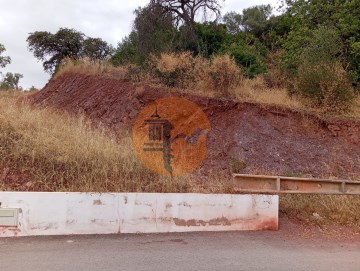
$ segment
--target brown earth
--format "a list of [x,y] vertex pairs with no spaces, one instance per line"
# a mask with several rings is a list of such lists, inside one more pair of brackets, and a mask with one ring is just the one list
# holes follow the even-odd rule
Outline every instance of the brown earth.
[[35,104],[54,107],[74,113],[84,114],[93,120],[104,124],[115,131],[126,129],[131,129],[139,112],[149,103],[159,98],[170,96],[185,97],[200,106],[207,116],[211,124],[211,130],[208,134],[207,146],[209,154],[198,171],[202,174],[206,174],[212,171],[229,173],[231,169],[240,170],[245,173],[284,174],[288,175],[300,173],[304,176],[348,178],[355,178],[360,176],[360,120],[323,119],[307,113],[296,112],[289,109],[201,97],[180,93],[175,93],[168,90],[105,78],[93,76],[66,74],[53,79],[40,91],[31,96]]

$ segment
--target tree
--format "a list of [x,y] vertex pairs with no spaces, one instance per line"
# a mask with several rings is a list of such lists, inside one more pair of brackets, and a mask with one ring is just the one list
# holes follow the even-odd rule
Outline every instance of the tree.
[[[19,80],[24,77],[23,76],[22,74],[16,73],[14,74],[10,72],[7,72],[0,82],[0,89],[14,89],[18,90],[22,89],[19,86]],[[2,56],[1,54],[5,51],[5,47],[1,44],[0,45],[0,67],[3,68],[7,65],[11,63],[11,58],[8,56]],[[2,73],[0,72],[1,77],[2,77]]]
[[171,44],[176,34],[176,29],[174,23],[174,19],[172,14],[163,12],[163,8],[159,5],[148,5],[145,7],[136,9],[134,13],[135,13],[136,17],[134,21],[133,27],[133,31],[136,31],[138,37],[137,44],[139,52],[145,57],[150,53],[160,54],[160,53],[171,50],[172,44]]
[[178,27],[182,26],[181,28],[182,36],[182,40],[186,42],[188,48],[184,48],[196,51],[198,46],[198,41],[196,33],[195,25],[195,21],[196,17],[202,14],[205,18],[209,12],[216,15],[216,19],[220,17],[221,2],[225,1],[213,0],[150,0],[150,5],[153,6],[159,5],[162,8],[164,13],[170,14],[174,19],[176,26]]
[[196,31],[199,41],[199,49],[200,49],[199,53],[204,57],[209,58],[218,53],[222,47],[230,37],[226,30],[226,26],[222,24],[218,24],[214,22],[206,22],[201,24],[199,23],[196,24]]
[[[285,45],[293,52],[287,55],[289,57],[287,69],[289,78],[293,85],[291,92],[306,98],[309,104],[328,112],[332,111],[335,112],[348,110],[354,95],[354,89],[352,88],[349,74],[343,66],[344,60],[342,52],[343,44],[339,32],[336,28],[324,26],[320,26],[312,30],[304,28],[303,32],[291,32],[291,39],[292,43],[287,42]],[[306,36],[306,40],[301,38]]]
[[241,23],[244,28],[245,31],[251,32],[257,36],[259,37],[264,30],[266,26],[267,21],[269,18],[272,12],[272,7],[269,5],[259,5],[257,6],[251,7],[243,10],[243,13]]
[[281,15],[279,16],[272,16],[272,7],[269,5],[258,5],[243,10],[242,13],[237,13],[233,11],[228,13],[223,16],[223,22],[225,23],[228,33],[235,35],[241,32],[246,32],[256,36],[265,45],[272,50],[277,49],[281,46],[281,42],[285,34],[289,32],[288,28],[284,26],[284,22]]
[[259,39],[250,33],[245,32],[241,32],[228,38],[221,48],[220,52],[228,54],[233,57],[237,65],[241,67],[242,74],[248,77],[252,78],[258,74],[266,72],[266,67],[265,62],[266,56],[268,52],[267,48],[263,45]]
[[226,13],[223,17],[223,22],[224,22],[229,33],[234,35],[242,31],[242,15],[233,11]]
[[221,5],[219,0],[151,0],[150,3],[151,6],[157,5],[161,6],[165,12],[170,13],[175,19],[178,25],[183,24],[194,27],[195,19],[199,12],[202,12],[205,17],[208,11],[215,14],[219,18],[220,14]]
[[136,32],[132,31],[129,35],[124,38],[121,42],[119,42],[114,54],[111,58],[111,63],[115,66],[117,66],[130,63],[135,64],[141,64],[144,60],[144,58],[140,55],[137,44],[138,44],[138,36]]
[[82,55],[86,57],[88,57],[92,60],[101,60],[105,59],[111,54],[113,50],[112,46],[109,46],[106,42],[99,38],[95,38],[87,37],[83,42],[83,48]]
[[63,59],[68,57],[71,58],[79,58],[81,54],[82,45],[84,40],[84,34],[73,29],[61,28],[57,33],[53,34],[49,32],[43,31],[37,31],[29,35],[27,39],[28,45],[28,49],[33,53],[35,57],[41,61],[45,61],[43,63],[44,70],[50,73],[54,72],[56,67],[60,64]]
[[164,13],[162,7],[158,5],[151,5],[149,4],[143,8],[139,8],[134,11],[135,16],[132,32],[119,43],[111,60],[114,65],[118,65],[127,63],[142,64],[150,54],[160,55],[161,53],[175,50],[176,45],[178,37],[178,31],[175,27],[173,17],[168,13]]
[[2,53],[6,51],[5,47],[3,46],[5,45],[0,44],[0,67],[3,68],[8,64],[12,63],[11,62],[11,58],[8,56],[2,56]]
[[33,33],[30,33],[27,39],[28,44],[28,48],[38,60],[43,61],[43,66],[45,71],[53,74],[63,59],[68,58],[77,59],[81,57],[88,57],[92,59],[105,59],[109,54],[112,48],[105,42],[98,38],[86,38],[84,34],[73,29],[61,28],[54,34],[44,31],[37,31]]
[[12,74],[14,73],[7,72],[3,79],[0,83],[0,89],[10,89],[21,90],[21,87],[19,87],[19,80],[24,77],[23,76],[22,74],[16,73]]
[[286,10],[283,17],[290,27],[290,31],[286,38],[285,45],[287,50],[284,56],[285,59],[289,59],[293,54],[290,47],[294,47],[302,39],[308,39],[310,33],[320,27],[326,27],[336,29],[342,41],[341,55],[345,60],[344,67],[355,74],[353,84],[360,84],[360,2],[357,0],[319,0],[315,1],[301,0],[285,0]]
[[250,32],[259,37],[264,31],[266,27],[268,21],[272,12],[272,7],[269,5],[257,5],[259,6],[254,6],[243,10],[241,14],[232,11],[224,15],[223,20],[227,27],[228,31],[232,34],[236,34],[242,31]]

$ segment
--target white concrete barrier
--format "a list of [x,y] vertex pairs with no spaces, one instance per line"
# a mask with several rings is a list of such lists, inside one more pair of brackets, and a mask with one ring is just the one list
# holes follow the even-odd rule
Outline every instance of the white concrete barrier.
[[13,208],[18,209],[17,226],[6,226],[0,225],[0,237],[46,235],[89,234],[136,233],[182,232],[195,231],[221,231],[244,230],[278,230],[278,208],[279,200],[278,196],[262,195],[173,194],[139,193],[55,193],[33,192],[0,192],[1,210],[9,216],[5,208]]

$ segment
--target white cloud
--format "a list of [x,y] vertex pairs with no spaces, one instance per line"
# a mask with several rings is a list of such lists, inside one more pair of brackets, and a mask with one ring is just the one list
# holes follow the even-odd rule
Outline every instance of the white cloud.
[[[49,79],[50,76],[43,71],[42,63],[39,63],[27,49],[26,39],[31,32],[40,31],[49,31],[54,33],[61,27],[73,28],[84,33],[85,35],[93,37],[100,37],[115,46],[126,35],[130,32],[133,19],[133,12],[137,7],[146,5],[149,0],[135,0],[131,1],[109,0],[60,0],[56,1],[44,0],[1,0],[0,19],[0,43],[4,44],[7,50],[4,54],[12,57],[12,64],[8,65],[2,72],[8,71],[22,73],[25,77],[19,82],[23,87],[28,88],[33,85],[39,88],[43,87]],[[240,0],[226,0],[223,13],[233,10],[239,12],[244,8],[255,5],[267,3],[275,3],[275,0],[256,0],[251,2]]]

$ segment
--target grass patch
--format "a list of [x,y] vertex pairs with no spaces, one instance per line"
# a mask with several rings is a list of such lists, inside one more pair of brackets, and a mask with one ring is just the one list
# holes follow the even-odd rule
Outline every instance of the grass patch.
[[320,226],[336,223],[344,225],[350,225],[360,227],[360,214],[359,210],[360,206],[360,200],[359,196],[329,195],[301,195],[282,195],[280,198],[280,210],[284,212],[291,217],[299,219],[306,222],[314,223]]
[[55,79],[64,74],[68,74],[69,73],[74,74],[78,74],[98,76],[121,80],[127,79],[130,66],[125,66],[115,67],[110,63],[106,61],[92,61],[88,59],[84,58],[85,59],[77,60],[65,59],[61,64],[58,70],[54,76],[54,80]]
[[246,102],[256,103],[264,105],[273,105],[280,106],[288,108],[295,110],[310,111],[310,109],[303,104],[303,101],[293,96],[289,96],[286,88],[278,88],[280,87],[269,88],[265,82],[263,76],[259,76],[252,79],[243,79],[240,85],[239,85],[233,90],[235,98],[239,101]]

